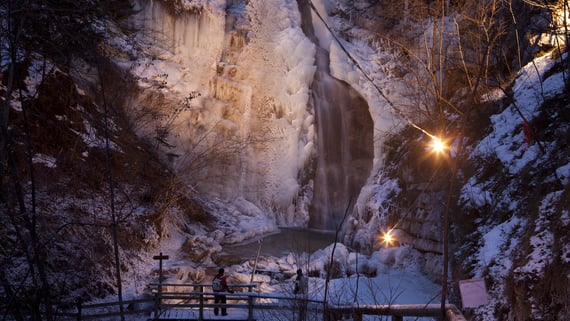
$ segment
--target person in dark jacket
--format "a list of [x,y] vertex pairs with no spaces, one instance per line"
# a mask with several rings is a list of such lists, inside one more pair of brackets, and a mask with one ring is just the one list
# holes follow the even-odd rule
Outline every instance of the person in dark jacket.
[[308,303],[307,299],[308,293],[308,280],[306,276],[304,276],[302,270],[298,268],[297,273],[297,277],[295,283],[294,293],[298,298],[297,302],[298,302],[299,314],[298,321],[305,321],[306,319],[307,307]]
[[[227,316],[227,311],[225,306],[226,302],[226,295],[221,293],[229,292],[230,294],[234,292],[228,287],[226,278],[224,274],[224,269],[220,268],[214,278],[212,282],[212,288],[215,293],[214,298],[214,304],[219,304],[221,307],[221,312],[223,316]],[[214,315],[218,315],[219,311],[219,307],[215,305],[214,310]]]

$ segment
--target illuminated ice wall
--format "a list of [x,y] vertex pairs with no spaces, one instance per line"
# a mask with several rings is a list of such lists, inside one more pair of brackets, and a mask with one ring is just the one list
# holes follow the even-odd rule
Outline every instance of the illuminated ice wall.
[[[168,144],[161,147],[176,171],[186,178],[193,188],[214,197],[227,200],[244,199],[273,215],[278,224],[304,226],[322,229],[333,229],[342,217],[350,200],[354,203],[371,170],[373,158],[373,126],[366,101],[346,83],[335,79],[329,75],[327,47],[320,44],[319,52],[325,57],[317,59],[317,48],[314,35],[307,36],[301,26],[303,20],[299,8],[304,2],[275,0],[229,1],[151,1],[138,2],[139,14],[132,24],[139,30],[138,37],[146,38],[146,63],[140,63],[132,69],[141,78],[142,86],[159,83],[140,95],[144,106],[168,114],[182,104],[186,107],[170,122]],[[150,135],[159,120],[154,119],[144,131]],[[317,27],[317,34],[323,34],[322,27]]]

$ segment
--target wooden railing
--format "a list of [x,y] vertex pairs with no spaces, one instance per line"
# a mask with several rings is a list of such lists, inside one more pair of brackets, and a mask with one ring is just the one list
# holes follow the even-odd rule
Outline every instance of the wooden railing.
[[[326,305],[321,301],[307,299],[285,293],[264,293],[252,292],[258,284],[232,284],[235,293],[224,293],[228,299],[224,307],[232,310],[232,314],[239,316],[241,320],[270,319],[272,314],[281,313],[287,314],[298,313],[300,307],[305,307],[307,315],[307,320],[314,320],[335,321],[349,318],[356,321],[363,320],[363,316],[368,315],[390,316],[393,321],[402,321],[404,317],[441,317],[441,304],[369,305]],[[145,314],[149,320],[166,320],[173,311],[193,311],[193,317],[180,317],[177,319],[198,320],[207,320],[212,308],[221,308],[223,305],[213,303],[215,292],[205,291],[211,289],[211,284],[162,284],[158,287],[155,283],[154,295],[153,299],[123,301],[123,314]],[[99,320],[120,315],[119,302],[109,302],[96,304],[78,305],[76,312],[58,314],[67,320],[71,319],[80,320]],[[460,311],[453,305],[445,305],[446,321],[466,321]]]
[[149,315],[154,311],[155,303],[155,298],[148,298],[150,299],[122,300],[122,312],[120,308],[121,303],[116,301],[112,302],[108,302],[87,304],[77,303],[75,310],[65,309],[56,309],[55,315],[59,316],[58,320],[102,320],[122,315],[145,314]]
[[[355,321],[362,320],[364,315],[374,315],[391,316],[392,321],[402,321],[404,317],[441,317],[441,304],[395,304],[393,305],[385,305],[331,306],[329,308],[330,320],[343,320],[350,316]],[[451,321],[466,321],[466,320],[459,310],[453,304],[447,304],[445,308],[446,314],[446,320]]]
[[[204,310],[214,308],[228,308],[247,309],[247,320],[254,320],[253,315],[255,300],[257,294],[253,292],[253,288],[257,287],[257,283],[251,283],[247,284],[234,284],[228,285],[235,293],[223,293],[226,297],[227,303],[223,304],[207,303],[214,302],[214,296],[221,294],[211,291],[207,292],[203,290],[213,287],[209,284],[151,284],[156,287],[155,293],[156,303],[153,318],[156,320],[160,319],[160,311],[171,309],[198,309],[198,320],[204,320]],[[183,289],[192,287],[193,291],[170,291],[170,289]],[[247,288],[247,291],[240,291]]]

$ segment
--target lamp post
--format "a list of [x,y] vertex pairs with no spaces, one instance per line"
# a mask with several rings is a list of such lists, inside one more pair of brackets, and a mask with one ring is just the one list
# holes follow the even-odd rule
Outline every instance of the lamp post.
[[448,284],[448,266],[449,264],[448,260],[449,242],[449,238],[448,234],[449,230],[449,208],[454,179],[453,178],[454,174],[452,174],[452,180],[451,180],[448,192],[446,205],[444,213],[443,228],[443,261],[442,284],[441,307],[442,320],[445,320],[445,310],[447,296]]
[[[452,172],[447,195],[445,206],[442,229],[443,231],[443,251],[442,258],[443,262],[441,298],[441,316],[442,320],[446,320],[446,304],[448,288],[448,283],[449,251],[449,211],[453,186],[455,180],[456,170],[456,163],[452,162],[451,168]],[[439,155],[445,155],[451,158],[449,148],[445,142],[437,137],[433,136],[431,144],[432,152],[433,152]],[[443,153],[447,151],[447,155]]]

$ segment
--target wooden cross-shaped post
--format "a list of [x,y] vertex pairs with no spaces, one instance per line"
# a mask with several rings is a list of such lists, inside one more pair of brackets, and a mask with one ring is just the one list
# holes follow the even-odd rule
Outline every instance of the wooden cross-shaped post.
[[162,289],[163,271],[163,260],[165,260],[169,259],[169,256],[167,255],[163,255],[161,251],[160,255],[156,256],[153,256],[153,259],[158,260],[159,260],[159,285],[158,289],[159,295],[162,293]]
[[153,256],[153,259],[158,260],[159,260],[159,279],[158,292],[155,298],[154,315],[154,320],[158,320],[158,312],[160,308],[161,302],[162,289],[163,271],[163,260],[167,260],[169,258],[167,255],[163,255],[162,252],[157,256]]

